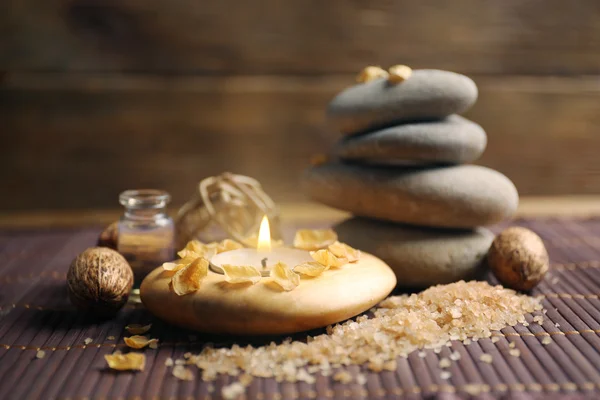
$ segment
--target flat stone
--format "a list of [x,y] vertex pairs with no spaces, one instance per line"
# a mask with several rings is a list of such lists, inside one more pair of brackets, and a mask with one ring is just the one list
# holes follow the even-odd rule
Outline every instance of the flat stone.
[[479,158],[484,151],[487,143],[487,137],[484,130],[477,124],[457,115],[453,115],[441,120],[403,124],[361,135],[344,137],[336,146],[334,152],[338,157],[349,160],[355,160],[372,164],[393,164],[401,162],[430,163],[469,163]]
[[357,263],[348,264],[339,269],[331,269],[316,278],[302,279],[300,285],[287,293],[265,278],[255,285],[245,284],[232,285],[224,281],[223,275],[210,271],[197,292],[179,297],[168,288],[172,273],[159,267],[149,274],[142,283],[140,289],[141,300],[147,309],[158,317],[177,326],[203,332],[235,334],[285,334],[319,328],[345,320],[366,311],[384,299],[395,287],[396,279],[392,270],[381,260],[364,252]]
[[478,93],[475,83],[469,78],[463,75],[447,71],[437,70],[415,70],[410,78],[400,84],[392,84],[383,78],[352,86],[342,91],[330,102],[327,112],[328,120],[333,129],[344,134],[351,134],[393,125],[403,121],[415,121],[439,119],[450,115],[464,112],[475,103]]
[[518,205],[518,194],[512,182],[499,172],[483,167],[471,165],[420,168],[412,167],[384,167],[344,164],[334,162],[311,167],[306,173],[304,183],[306,193],[314,200],[339,209],[351,212],[356,215],[409,224],[436,227],[459,228],[469,228],[497,223],[513,215]]
[[471,230],[450,230],[414,227],[393,223],[360,218],[351,218],[334,227],[341,241],[376,255],[387,263],[394,271],[397,277],[399,287],[426,287],[437,284],[444,284],[462,280],[468,280],[480,277],[486,268],[485,257],[495,235],[484,227]]

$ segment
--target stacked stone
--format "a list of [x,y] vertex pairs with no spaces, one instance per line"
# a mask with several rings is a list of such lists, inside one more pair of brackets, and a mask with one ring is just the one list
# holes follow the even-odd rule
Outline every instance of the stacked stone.
[[335,227],[340,240],[377,256],[389,264],[397,275],[399,286],[422,287],[477,277],[483,268],[485,256],[494,236],[485,226],[493,224],[511,216],[517,210],[518,194],[512,182],[502,174],[489,168],[467,164],[479,158],[487,144],[486,134],[479,125],[458,115],[471,107],[477,99],[477,87],[470,78],[452,72],[437,70],[415,70],[407,80],[397,84],[381,78],[358,84],[339,93],[329,105],[327,114],[330,127],[344,135],[333,150],[335,160],[309,168],[305,177],[305,188],[312,199],[333,207],[353,213],[354,217]]

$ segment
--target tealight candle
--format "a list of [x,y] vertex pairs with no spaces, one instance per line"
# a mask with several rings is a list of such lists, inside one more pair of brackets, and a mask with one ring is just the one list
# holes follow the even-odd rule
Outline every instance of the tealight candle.
[[210,265],[212,270],[219,273],[223,273],[221,265],[254,266],[259,270],[263,276],[268,276],[272,267],[279,262],[286,264],[291,268],[303,263],[313,261],[308,251],[286,247],[272,248],[270,230],[268,219],[265,215],[261,222],[258,236],[257,247],[256,249],[247,248],[234,250],[221,253],[214,256],[210,261]]

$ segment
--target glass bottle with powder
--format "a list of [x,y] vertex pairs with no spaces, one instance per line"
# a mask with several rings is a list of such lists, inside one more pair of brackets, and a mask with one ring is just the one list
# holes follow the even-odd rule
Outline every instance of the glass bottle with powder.
[[129,190],[121,193],[119,198],[120,202],[125,208],[125,213],[121,218],[119,222],[117,249],[129,262],[133,270],[135,278],[135,287],[139,287],[140,283],[147,274],[164,262],[174,260],[175,230],[173,220],[167,215],[166,208],[171,199],[169,194],[165,191],[149,189]]

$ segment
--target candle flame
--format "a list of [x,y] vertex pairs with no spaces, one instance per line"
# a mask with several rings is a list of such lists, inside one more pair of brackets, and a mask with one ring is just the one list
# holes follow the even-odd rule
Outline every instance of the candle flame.
[[257,246],[257,251],[271,251],[271,238],[269,222],[267,216],[265,215],[262,220],[260,226],[258,237]]

